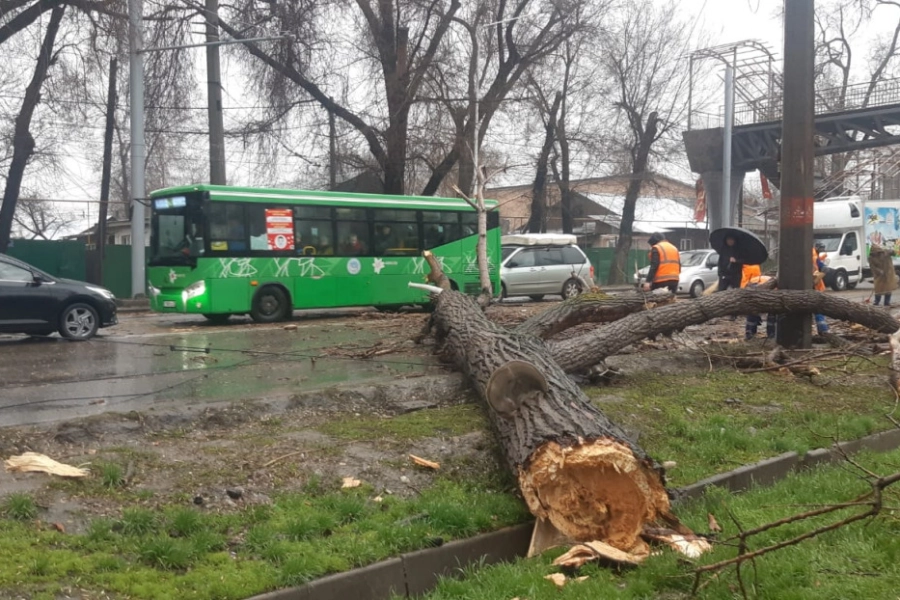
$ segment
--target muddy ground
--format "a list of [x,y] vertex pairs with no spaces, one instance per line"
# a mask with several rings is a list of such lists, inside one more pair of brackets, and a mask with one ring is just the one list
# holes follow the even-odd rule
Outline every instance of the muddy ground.
[[[169,406],[151,411],[112,412],[53,424],[0,429],[0,455],[7,457],[29,451],[42,453],[67,464],[90,466],[93,475],[87,481],[61,482],[46,475],[0,473],[0,497],[15,491],[31,491],[46,510],[43,518],[72,532],[82,531],[95,516],[118,516],[123,508],[140,504],[153,507],[192,503],[213,510],[229,510],[245,505],[269,502],[275,493],[301,489],[313,477],[333,484],[351,476],[373,486],[380,493],[408,495],[430,482],[434,473],[411,465],[410,453],[442,463],[443,472],[482,474],[504,468],[493,439],[485,426],[455,436],[449,428],[402,440],[374,433],[371,438],[328,435],[329,426],[360,420],[380,420],[426,409],[460,407],[475,402],[462,377],[447,368],[432,367],[426,372],[398,376],[392,381],[303,391],[303,382],[297,381],[297,393],[276,399],[245,397],[242,401],[211,405]],[[704,344],[729,344],[743,339],[743,320],[723,320],[687,329],[674,337],[635,345],[608,362],[628,375],[642,371],[675,372],[709,368]],[[381,339],[365,347],[346,343],[326,350],[333,355],[362,360],[386,359],[398,352],[430,358],[430,345],[416,346],[410,340],[420,331],[428,315],[367,313],[351,316],[363,326],[377,324]],[[493,306],[488,314],[499,323],[513,325],[553,304],[548,302]],[[119,465],[128,493],[112,493],[101,488],[104,465]]]

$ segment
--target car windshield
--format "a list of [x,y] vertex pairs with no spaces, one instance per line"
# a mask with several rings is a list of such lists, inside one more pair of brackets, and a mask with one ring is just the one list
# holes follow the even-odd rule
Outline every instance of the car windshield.
[[817,243],[823,243],[825,252],[837,252],[843,235],[840,232],[835,234],[818,234],[814,236],[814,241]]
[[46,281],[55,281],[55,278],[47,273],[29,264],[12,257],[5,257],[5,261],[14,266],[31,271],[33,275],[37,276]]
[[707,253],[705,252],[685,252],[680,255],[682,267],[686,267],[699,266],[704,264]]
[[151,222],[151,256],[149,264],[153,266],[163,266],[193,264],[196,258],[203,254],[204,244],[203,223],[200,198],[181,195],[153,199],[153,214]]
[[505,261],[517,248],[516,246],[506,246],[501,248],[502,252],[501,262]]

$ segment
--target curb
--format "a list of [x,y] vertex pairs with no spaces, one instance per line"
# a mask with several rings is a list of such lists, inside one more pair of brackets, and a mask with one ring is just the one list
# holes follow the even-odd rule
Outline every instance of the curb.
[[849,455],[865,450],[880,452],[889,451],[900,447],[900,429],[892,429],[855,440],[838,443],[832,447],[812,450],[801,457],[797,452],[789,452],[704,479],[685,487],[673,490],[676,503],[701,497],[709,486],[718,486],[735,493],[746,491],[754,485],[770,485],[785,478],[794,472],[837,462],[842,459],[842,452]]
[[[357,569],[324,577],[298,587],[275,591],[251,597],[247,600],[388,600],[393,597],[414,598],[433,589],[441,577],[459,575],[462,568],[472,564],[489,565],[526,556],[533,527],[532,522],[465,539],[451,542],[437,548],[423,549]],[[900,448],[900,429],[892,429],[855,440],[839,443],[832,447],[813,450],[802,456],[795,452],[789,452],[704,479],[688,486],[672,490],[675,503],[701,497],[709,486],[719,486],[734,492],[743,492],[756,485],[768,485],[778,482],[794,472],[837,462],[842,459],[841,450],[848,455],[864,450],[883,452]]]
[[488,565],[511,560],[526,555],[533,527],[533,522],[470,538],[451,542],[437,548],[423,549],[357,569],[324,577],[298,587],[275,591],[253,597],[249,600],[386,600],[392,597],[413,598],[433,589],[441,577],[450,576],[471,564]]

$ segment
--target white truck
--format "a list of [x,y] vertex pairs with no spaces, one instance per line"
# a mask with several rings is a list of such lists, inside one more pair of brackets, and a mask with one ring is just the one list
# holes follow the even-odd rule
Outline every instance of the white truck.
[[866,200],[857,196],[831,198],[814,204],[814,240],[824,245],[827,255],[826,264],[829,270],[825,282],[837,291],[854,288],[859,282],[871,277],[867,259],[871,245],[875,244],[893,250],[895,271],[900,269],[900,200]]

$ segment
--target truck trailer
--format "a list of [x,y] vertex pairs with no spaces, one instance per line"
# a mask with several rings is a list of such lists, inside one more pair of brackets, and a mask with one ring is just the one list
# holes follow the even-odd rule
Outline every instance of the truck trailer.
[[900,200],[866,200],[857,196],[831,198],[814,204],[814,240],[824,245],[827,255],[826,264],[828,268],[826,283],[837,291],[854,288],[859,282],[872,277],[868,262],[869,251],[874,243],[892,251],[895,270],[900,274]]

